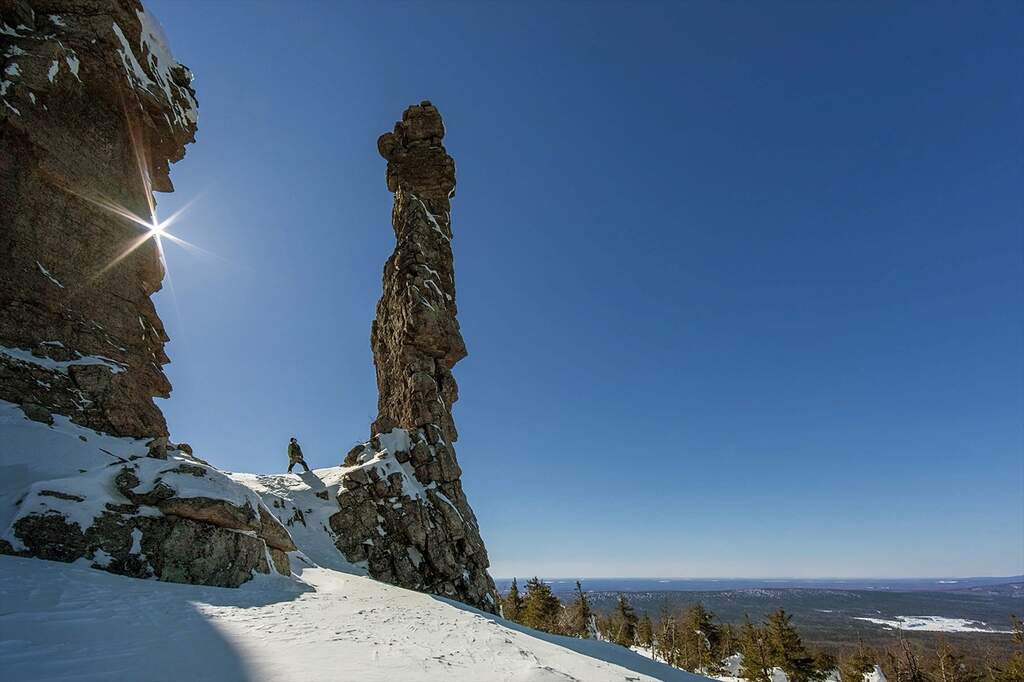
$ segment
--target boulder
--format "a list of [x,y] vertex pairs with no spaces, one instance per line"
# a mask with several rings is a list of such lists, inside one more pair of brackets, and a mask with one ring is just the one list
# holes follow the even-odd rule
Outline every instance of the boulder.
[[258,534],[266,543],[270,548],[285,552],[296,551],[297,549],[288,531],[278,520],[274,515],[270,513],[261,505],[259,509],[260,527]]
[[171,497],[160,502],[156,505],[164,515],[174,516],[207,523],[222,528],[251,531],[262,531],[262,526],[259,517],[248,502],[242,508],[222,499],[203,497]]

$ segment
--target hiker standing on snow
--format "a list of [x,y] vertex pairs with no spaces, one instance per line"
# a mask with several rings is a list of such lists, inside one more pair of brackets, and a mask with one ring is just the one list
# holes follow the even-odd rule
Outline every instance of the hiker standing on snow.
[[297,464],[301,464],[307,473],[310,471],[308,465],[305,463],[301,449],[295,437],[291,437],[288,447],[288,456],[289,460],[288,473],[292,473],[293,467]]

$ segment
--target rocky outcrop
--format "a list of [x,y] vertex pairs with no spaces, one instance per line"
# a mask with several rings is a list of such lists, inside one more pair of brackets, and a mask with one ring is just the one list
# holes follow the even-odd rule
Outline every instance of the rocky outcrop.
[[393,130],[378,139],[379,152],[387,160],[386,185],[394,195],[392,222],[397,241],[395,251],[385,264],[382,293],[370,334],[379,391],[378,416],[371,427],[371,440],[352,449],[344,463],[354,468],[345,473],[338,499],[341,511],[330,520],[340,548],[350,561],[366,561],[372,576],[407,587],[449,596],[491,611],[497,608],[495,586],[487,572],[488,560],[475,517],[463,491],[454,446],[458,434],[450,411],[459,394],[451,369],[467,352],[458,326],[451,244],[450,201],[455,189],[454,162],[441,143],[445,130],[438,110],[428,101],[407,109]]
[[151,398],[168,396],[171,387],[164,373],[166,332],[149,297],[161,288],[163,268],[155,239],[148,239],[149,229],[125,217],[130,214],[150,223],[154,210],[151,190],[170,191],[169,163],[182,158],[196,131],[197,106],[188,70],[172,59],[154,22],[134,0],[5,0],[0,3],[0,206],[0,366],[0,398],[22,405],[33,418],[46,419],[47,412],[68,415],[75,423],[115,435],[152,438],[168,435],[165,420]]
[[[171,388],[164,372],[166,332],[150,298],[160,288],[164,273],[159,246],[149,227],[156,222],[153,191],[172,191],[168,165],[182,158],[196,131],[197,104],[189,70],[172,59],[160,28],[137,0],[0,0],[0,367],[0,404],[5,420],[0,438],[2,519],[12,521],[0,529],[0,552],[65,561],[86,559],[99,568],[136,577],[236,587],[257,572],[290,574],[287,552],[296,550],[288,532],[251,492],[193,456],[189,447],[169,443],[167,424],[152,398],[168,396]],[[10,405],[19,405],[25,421],[10,419]],[[10,481],[29,482],[25,490]]]
[[166,459],[140,456],[65,478],[36,482],[21,499],[3,552],[60,561],[89,560],[94,567],[137,577],[155,577],[169,581],[235,587],[251,579],[253,571],[269,574],[271,564],[279,574],[290,575],[288,552],[297,550],[290,535],[257,495],[215,469],[173,450]]

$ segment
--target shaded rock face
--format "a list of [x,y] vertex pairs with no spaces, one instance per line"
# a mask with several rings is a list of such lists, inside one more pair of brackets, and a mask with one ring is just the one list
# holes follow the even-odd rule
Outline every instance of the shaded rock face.
[[152,397],[168,397],[171,387],[164,373],[166,332],[149,297],[161,288],[163,270],[155,241],[143,238],[149,230],[101,206],[116,206],[149,222],[153,190],[171,191],[168,164],[182,158],[196,131],[196,104],[189,71],[172,59],[164,46],[160,29],[134,0],[3,0],[0,4],[0,207],[0,359],[0,399],[70,417],[76,423],[110,434],[138,437],[167,436],[167,426]]
[[454,446],[457,433],[450,409],[459,396],[451,368],[468,353],[457,323],[449,204],[455,188],[454,162],[443,146],[444,127],[437,109],[427,101],[407,109],[393,130],[377,140],[380,153],[388,161],[386,179],[389,191],[394,193],[392,223],[398,243],[384,268],[383,291],[370,334],[379,391],[378,416],[371,428],[371,440],[352,449],[344,464],[356,467],[345,474],[338,500],[341,510],[331,521],[340,548],[350,561],[366,561],[372,576],[407,587],[442,594],[494,612],[497,606],[495,586],[487,572],[488,560],[475,517],[462,490]]
[[[0,530],[0,552],[65,561],[87,559],[97,568],[133,576],[220,586],[238,586],[257,572],[289,574],[287,551],[296,550],[288,533],[256,497],[191,455],[191,448],[169,444],[167,424],[152,398],[169,396],[171,387],[163,371],[167,334],[150,298],[160,288],[164,272],[156,241],[131,216],[151,224],[155,212],[152,191],[172,191],[168,164],[181,159],[196,132],[197,105],[189,71],[170,56],[161,29],[137,0],[0,0],[0,403],[14,403],[40,429],[61,429],[84,442],[109,435],[121,438],[136,454],[99,469],[78,468],[75,452],[64,452],[66,478],[36,481],[18,497],[12,524]],[[19,461],[28,446],[0,438],[0,465]],[[21,473],[27,468],[19,463],[4,469]],[[43,460],[53,454],[41,450],[30,454]]]

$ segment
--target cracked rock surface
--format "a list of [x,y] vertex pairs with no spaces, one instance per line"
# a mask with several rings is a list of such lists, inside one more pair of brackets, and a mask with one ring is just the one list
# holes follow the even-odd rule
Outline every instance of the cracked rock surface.
[[486,571],[489,563],[476,518],[463,491],[454,445],[458,436],[451,411],[459,393],[451,368],[468,353],[457,322],[450,209],[455,187],[455,163],[443,146],[444,126],[438,110],[429,101],[409,107],[392,131],[379,137],[378,150],[387,161],[386,184],[394,196],[392,224],[396,237],[396,248],[384,267],[383,291],[370,334],[378,385],[378,416],[371,427],[371,440],[352,449],[344,464],[356,467],[345,474],[338,500],[341,511],[330,520],[340,547],[350,561],[366,561],[372,576],[403,586],[448,596],[490,611],[497,610],[495,585]]

